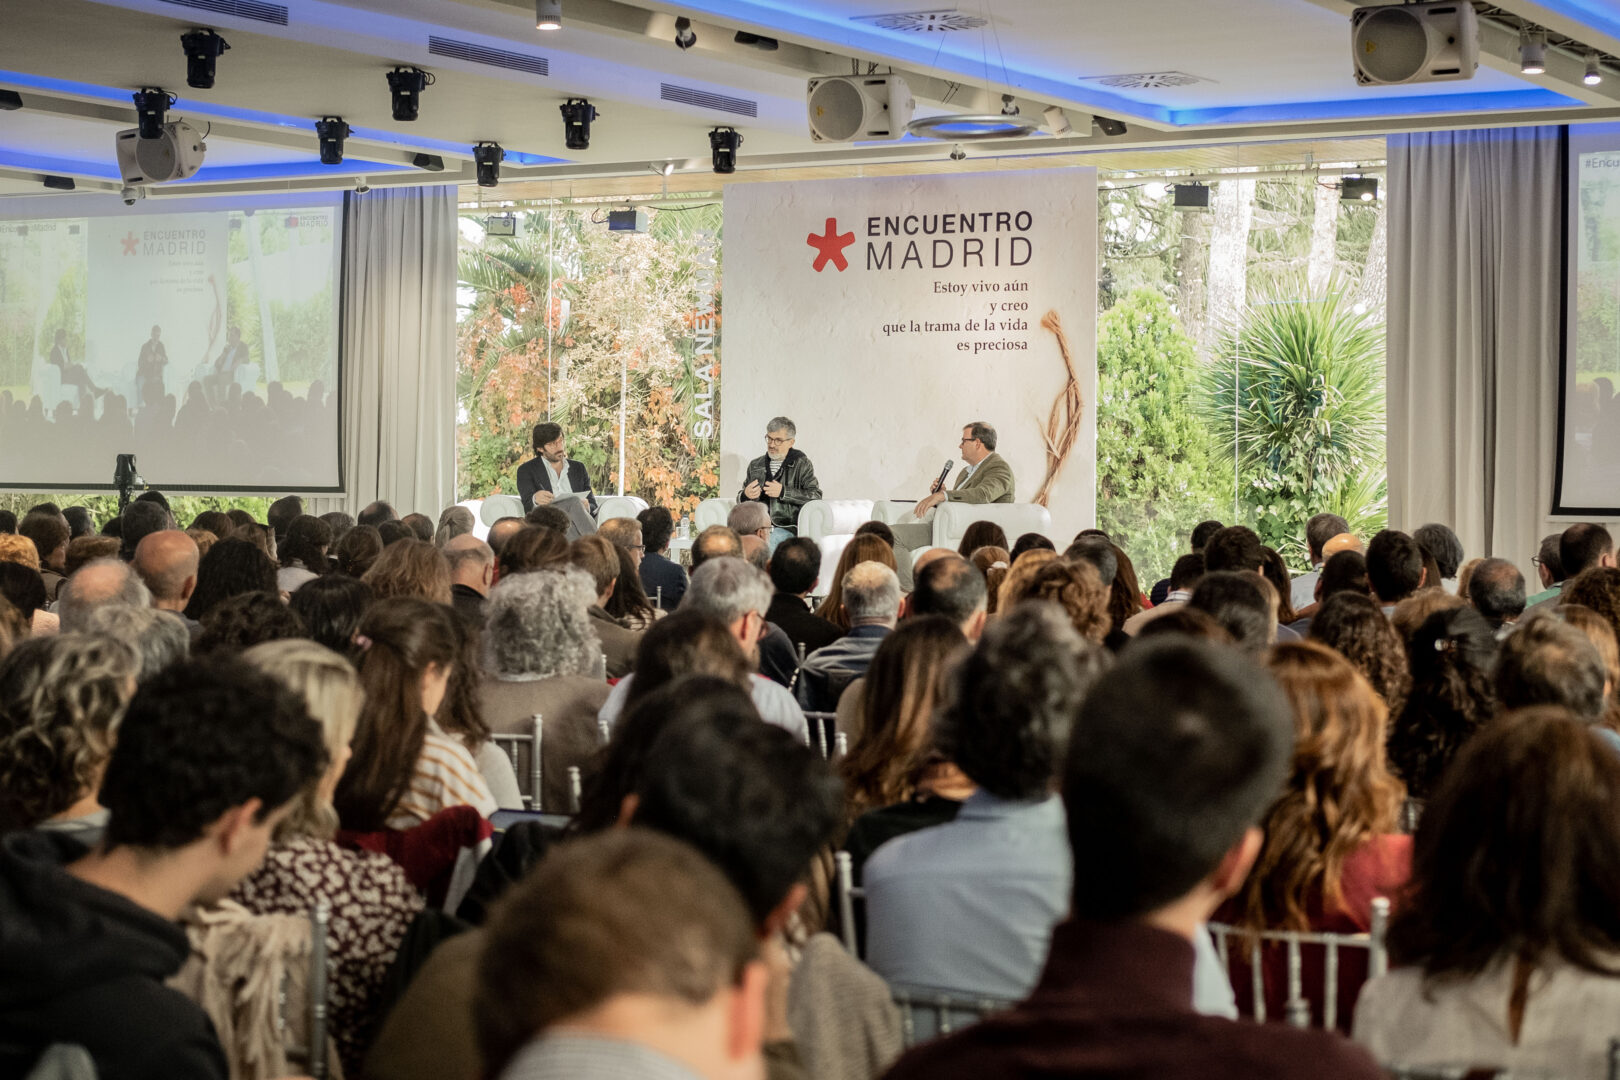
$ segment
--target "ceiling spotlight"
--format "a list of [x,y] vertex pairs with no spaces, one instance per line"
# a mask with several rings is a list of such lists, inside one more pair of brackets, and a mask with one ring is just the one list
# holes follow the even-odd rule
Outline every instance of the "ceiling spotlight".
[[75,180],[71,177],[55,175],[45,175],[42,181],[44,188],[61,191],[73,191],[76,187]]
[[1352,201],[1371,202],[1377,199],[1378,191],[1378,182],[1376,177],[1367,177],[1346,175],[1340,179],[1341,201]]
[[1603,78],[1598,53],[1592,52],[1587,55],[1585,71],[1583,78],[1583,83],[1588,86],[1595,86],[1600,84]]
[[954,145],[949,154],[951,161],[960,161],[967,158],[967,150],[959,143]]
[[1540,31],[1525,30],[1520,33],[1520,46],[1521,74],[1543,75],[1546,70],[1545,60],[1546,34]]
[[21,110],[23,104],[21,96],[17,92],[9,90],[0,90],[0,110],[9,111]]
[[1073,130],[1072,125],[1063,109],[1058,106],[1050,106],[1043,111],[1043,118],[1054,136],[1060,137],[1072,134]]
[[435,78],[432,74],[413,67],[397,67],[386,74],[392,98],[392,114],[395,121],[410,122],[418,119],[421,93],[424,88],[434,84]]
[[590,130],[591,124],[598,116],[597,110],[585,98],[570,98],[559,108],[565,124],[565,146],[571,150],[582,150],[590,148]]
[[1210,206],[1210,188],[1202,183],[1193,182],[1189,183],[1171,185],[1173,193],[1173,204],[1177,209],[1208,211]]
[[709,132],[713,164],[713,171],[718,174],[730,174],[735,172],[736,164],[736,151],[743,141],[743,136],[732,127],[717,127]]
[[196,29],[182,35],[181,44],[187,59],[187,83],[191,88],[208,89],[214,87],[215,79],[216,59],[230,47],[223,37],[211,29]]
[[413,156],[412,163],[415,167],[432,172],[440,172],[444,170],[444,162],[441,156],[418,152]]
[[1001,114],[1005,116],[1017,116],[1021,113],[1013,95],[1005,93],[1002,97],[1002,105]]
[[780,47],[777,39],[754,34],[746,31],[737,31],[734,37],[735,43],[756,48],[762,51],[775,51]]
[[343,161],[344,142],[350,133],[350,128],[341,117],[329,116],[316,121],[315,128],[319,142],[321,163],[325,165],[340,165]]
[[145,140],[153,140],[162,138],[167,109],[174,104],[175,98],[162,88],[143,88],[132,95],[137,112],[139,137]]
[[691,28],[691,20],[685,16],[679,16],[675,22],[675,31],[674,42],[679,49],[686,50],[696,44],[697,36]]
[[562,0],[536,0],[536,30],[555,31],[562,29]]
[[1126,134],[1128,129],[1126,123],[1114,118],[1094,115],[1093,120],[1097,128],[1106,136],[1120,136]]
[[495,142],[480,142],[473,149],[473,155],[475,160],[478,186],[485,187],[494,187],[498,185],[500,173],[500,164],[504,159],[504,150]]
[[675,169],[675,165],[673,161],[666,161],[664,162],[653,162],[649,163],[649,168],[653,173],[661,175],[665,177],[671,176]]

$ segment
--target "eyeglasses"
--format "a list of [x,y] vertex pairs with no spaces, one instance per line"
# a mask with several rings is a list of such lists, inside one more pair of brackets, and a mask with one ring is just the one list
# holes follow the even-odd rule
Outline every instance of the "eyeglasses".
[[635,545],[629,545],[627,550],[634,551],[640,551],[644,552],[646,549],[644,544],[637,544]]
[[784,445],[793,441],[791,438],[783,437],[780,438],[767,435],[766,439],[767,445],[776,446]]
[[959,441],[959,445],[964,445],[980,441],[975,437],[965,437]]
[[1539,554],[1532,556],[1531,560],[1532,565],[1539,567],[1543,565],[1543,560]]

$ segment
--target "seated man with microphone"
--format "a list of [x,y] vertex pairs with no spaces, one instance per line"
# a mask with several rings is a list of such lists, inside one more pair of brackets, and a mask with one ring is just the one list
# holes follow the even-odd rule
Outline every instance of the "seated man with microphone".
[[779,544],[795,536],[799,511],[806,503],[823,498],[810,458],[793,447],[797,428],[788,417],[778,416],[769,421],[766,432],[766,454],[752,460],[747,467],[744,486],[737,496],[738,503],[756,501],[764,503],[770,514],[771,530],[768,542],[768,553],[773,553]]
[[951,466],[949,462],[930,488],[930,494],[916,504],[912,515],[918,520],[892,526],[898,541],[914,551],[926,547],[933,541],[931,528],[923,524],[935,507],[947,501],[975,504],[1015,502],[1015,477],[1008,462],[995,452],[997,433],[991,425],[982,421],[974,421],[964,427],[959,446],[964,466],[949,491],[942,486]]

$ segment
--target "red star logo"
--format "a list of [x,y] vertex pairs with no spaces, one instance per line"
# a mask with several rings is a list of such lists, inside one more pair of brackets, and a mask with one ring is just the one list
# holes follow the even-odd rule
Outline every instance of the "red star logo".
[[824,235],[808,234],[807,243],[817,249],[818,253],[813,264],[813,269],[819,273],[823,271],[829,261],[840,271],[847,270],[848,263],[843,250],[856,240],[853,231],[838,235],[836,218],[827,218]]
[[138,237],[131,231],[121,240],[124,255],[133,255],[137,253]]

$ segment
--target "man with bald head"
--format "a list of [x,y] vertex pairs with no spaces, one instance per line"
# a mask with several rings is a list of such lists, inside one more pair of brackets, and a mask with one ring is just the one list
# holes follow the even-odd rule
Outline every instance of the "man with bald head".
[[140,540],[136,547],[132,566],[151,594],[151,607],[182,614],[196,586],[200,554],[196,542],[184,532],[170,529],[151,533]]
[[841,695],[852,682],[865,675],[882,640],[894,629],[900,612],[901,600],[898,578],[893,570],[879,562],[861,562],[847,571],[842,580],[843,609],[852,627],[846,636],[809,654],[800,670],[796,693],[801,706],[808,712],[829,712],[836,709]]
[[123,604],[138,607],[150,606],[152,595],[131,566],[115,558],[96,559],[82,567],[65,582],[60,590],[57,608],[62,633],[84,630],[90,612],[106,604]]
[[452,606],[468,625],[481,628],[484,623],[484,608],[486,597],[494,582],[496,556],[490,545],[468,532],[446,543],[442,550],[450,568],[452,581]]
[[751,565],[763,572],[768,571],[769,551],[768,542],[760,536],[749,534],[740,537],[743,558]]

